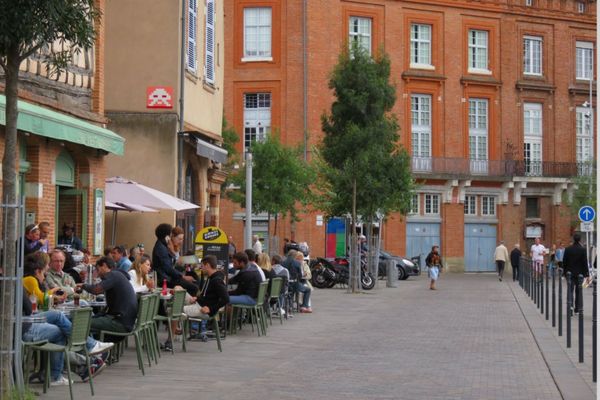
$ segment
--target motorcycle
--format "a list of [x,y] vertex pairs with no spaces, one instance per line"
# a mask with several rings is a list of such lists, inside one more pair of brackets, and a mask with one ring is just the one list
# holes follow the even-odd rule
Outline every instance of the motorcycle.
[[[337,284],[344,285],[348,285],[350,276],[349,261],[347,258],[337,257],[330,261],[330,260],[321,257],[317,257],[316,259],[311,261],[310,265],[312,277],[311,282],[314,287],[321,288],[331,288]],[[367,269],[366,261],[361,258],[361,266],[360,279],[361,285],[364,290],[371,290],[375,285],[375,279]]]

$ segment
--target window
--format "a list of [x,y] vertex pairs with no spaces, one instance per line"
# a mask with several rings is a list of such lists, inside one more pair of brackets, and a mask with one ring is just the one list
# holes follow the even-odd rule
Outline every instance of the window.
[[244,145],[245,149],[248,149],[253,141],[264,141],[271,128],[271,93],[248,93],[244,95]]
[[525,0],[525,6],[531,7],[533,4],[533,0]]
[[427,171],[431,170],[431,95],[426,95],[416,94],[411,96],[412,142],[413,170],[423,170]]
[[469,100],[469,145],[470,165],[472,173],[487,173],[488,147],[488,100],[473,98]]
[[272,56],[271,47],[271,29],[272,9],[269,7],[262,7],[258,8],[244,8],[244,60],[261,60],[270,61]]
[[576,79],[581,80],[590,80],[593,75],[593,55],[594,43],[592,42],[576,41]]
[[215,44],[215,5],[214,0],[206,0],[206,17],[205,52],[205,81],[209,84],[214,84],[215,76],[215,68],[214,64],[215,50],[214,48]]
[[579,175],[589,175],[592,171],[591,161],[593,160],[593,138],[592,131],[593,122],[592,120],[594,111],[587,107],[576,107],[576,157]]
[[464,210],[464,214],[467,215],[476,215],[476,196],[472,195],[467,195],[466,197],[465,195]]
[[542,37],[526,36],[525,35],[523,43],[524,51],[523,66],[524,70],[524,74],[542,76]]
[[495,197],[491,196],[482,196],[481,199],[482,204],[481,213],[482,216],[494,216],[496,215],[495,204]]
[[488,72],[488,32],[480,30],[469,30],[468,43],[468,59],[469,57],[468,65],[470,72]]
[[438,215],[439,213],[439,200],[440,196],[436,194],[425,194],[425,215]]
[[582,2],[578,2],[577,5],[577,9],[579,13],[584,13],[585,11],[585,4]]
[[351,49],[355,42],[358,47],[362,48],[369,54],[371,54],[371,31],[372,21],[370,18],[360,17],[349,17],[349,44]]
[[431,59],[431,25],[419,24],[412,24],[411,27],[410,46],[411,44],[410,63],[412,68],[426,67],[430,67],[432,62]]
[[198,23],[197,20],[197,0],[188,0],[188,30],[187,53],[187,69],[193,72],[196,72],[197,54],[196,46],[197,28]]
[[539,218],[539,213],[538,200],[540,199],[533,197],[530,197],[526,198],[526,218]]
[[524,103],[524,152],[525,174],[529,176],[542,176],[542,170],[542,104],[536,103]]
[[413,194],[411,198],[411,200],[409,214],[413,214],[417,215],[420,213],[419,206],[419,195],[417,194]]

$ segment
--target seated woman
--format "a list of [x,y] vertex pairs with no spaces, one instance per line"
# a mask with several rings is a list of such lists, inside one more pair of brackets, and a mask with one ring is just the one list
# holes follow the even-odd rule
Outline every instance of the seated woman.
[[58,287],[48,289],[45,283],[45,273],[48,268],[50,260],[48,254],[38,251],[27,256],[24,265],[24,270],[23,285],[27,296],[33,301],[35,299],[37,306],[41,309],[47,309],[50,305],[45,303],[49,300],[49,296],[53,296],[55,302],[61,303],[65,301],[67,294]]
[[128,272],[131,278],[130,282],[134,289],[135,293],[146,293],[151,291],[155,286],[154,282],[148,275],[151,269],[151,264],[149,255],[141,255],[134,261],[132,267]]

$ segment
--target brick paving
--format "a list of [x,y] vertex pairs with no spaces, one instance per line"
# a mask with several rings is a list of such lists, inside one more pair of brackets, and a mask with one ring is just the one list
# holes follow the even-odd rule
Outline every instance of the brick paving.
[[[398,288],[388,288],[380,281],[379,289],[361,294],[348,294],[342,289],[316,290],[313,298],[314,314],[297,315],[282,326],[276,320],[267,337],[258,337],[247,328],[224,341],[224,353],[219,353],[214,342],[189,344],[187,353],[182,353],[177,342],[175,355],[163,354],[158,366],[149,367],[144,378],[138,370],[131,345],[121,362],[106,369],[95,381],[97,399],[169,399],[191,397],[234,400],[273,399],[525,399],[563,399],[528,322],[537,311],[528,309],[526,298],[518,295],[519,288],[511,282],[500,283],[492,274],[473,275],[443,274],[437,291],[430,291],[424,275],[398,283]],[[52,388],[42,399],[63,399],[68,396],[68,388]],[[89,385],[78,383],[74,387],[76,398],[90,398]],[[579,370],[566,357],[558,365],[572,373]]]

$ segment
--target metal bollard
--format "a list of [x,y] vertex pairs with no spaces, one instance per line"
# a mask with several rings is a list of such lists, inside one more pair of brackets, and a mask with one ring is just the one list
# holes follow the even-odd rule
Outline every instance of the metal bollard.
[[556,309],[555,311],[556,305],[556,291],[555,293],[556,286],[555,281],[555,277],[557,270],[557,268],[556,268],[552,270],[552,327],[556,327]]
[[592,376],[593,382],[597,382],[597,281],[595,277],[593,280],[593,304],[592,327],[592,349],[593,353],[592,355],[593,367]]
[[537,282],[535,270],[532,264],[532,271],[531,276],[532,274],[533,295],[533,300],[536,305],[537,305]]
[[397,287],[398,277],[398,271],[396,266],[396,262],[393,260],[387,260],[387,278],[386,287],[392,288],[396,288]]
[[562,337],[562,305],[563,301],[562,290],[562,276],[563,270],[559,268],[559,284],[558,305],[558,335]]
[[570,297],[571,291],[571,272],[567,272],[567,299],[566,328],[566,340],[567,348],[571,348],[571,320],[570,316],[572,300],[571,295]]
[[577,287],[577,299],[579,304],[575,306],[579,312],[579,321],[578,332],[579,336],[578,340],[579,354],[579,363],[584,363],[584,325],[583,302],[583,292],[582,287],[584,278],[582,274],[579,274],[578,278]]
[[545,271],[545,319],[549,321],[549,274],[550,272],[548,266]]
[[544,312],[544,266],[542,263],[540,266],[541,269],[539,274],[540,288],[539,296],[540,312],[543,316]]

